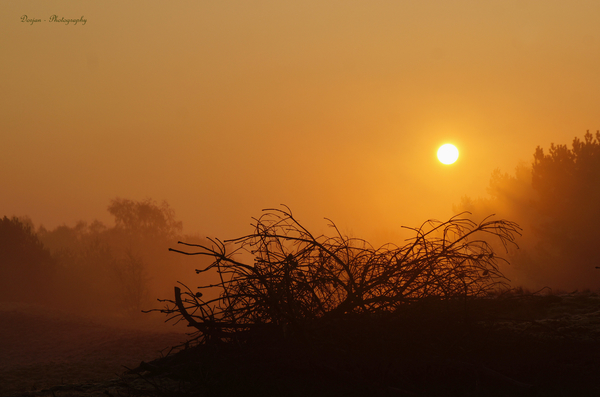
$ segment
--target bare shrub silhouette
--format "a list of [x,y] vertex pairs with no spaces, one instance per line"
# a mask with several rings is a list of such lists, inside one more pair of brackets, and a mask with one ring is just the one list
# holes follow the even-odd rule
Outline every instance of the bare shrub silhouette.
[[[505,285],[506,280],[498,269],[498,262],[504,260],[495,254],[488,243],[478,236],[491,235],[497,238],[506,248],[520,232],[520,227],[515,223],[504,220],[485,220],[477,224],[460,214],[445,222],[431,220],[414,230],[416,236],[401,247],[389,244],[376,249],[365,240],[343,236],[332,221],[328,220],[335,233],[333,237],[315,236],[298,222],[289,209],[266,209],[264,215],[254,221],[254,233],[224,242],[214,238],[212,246],[178,243],[198,249],[193,252],[169,249],[187,255],[202,255],[212,257],[213,262],[210,266],[195,271],[199,274],[215,270],[221,278],[217,284],[199,286],[199,292],[175,287],[175,300],[158,300],[167,303],[165,308],[152,310],[170,315],[169,319],[185,320],[199,331],[200,341],[230,340],[251,329],[274,328],[286,335],[306,335],[328,321],[355,315],[378,315],[393,312],[425,299],[452,300],[483,296]],[[222,292],[217,298],[203,300],[202,290],[217,288]],[[248,264],[236,259],[242,251],[254,256],[254,263]]]

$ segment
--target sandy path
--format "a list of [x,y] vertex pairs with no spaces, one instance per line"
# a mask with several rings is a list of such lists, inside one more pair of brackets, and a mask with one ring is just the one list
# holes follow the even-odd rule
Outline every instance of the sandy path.
[[185,329],[161,327],[162,318],[158,315],[152,316],[156,321],[150,322],[141,330],[130,327],[100,325],[87,319],[54,311],[46,311],[38,307],[29,307],[21,305],[9,308],[2,304],[0,308],[0,395],[7,395],[19,392],[37,390],[60,384],[98,382],[113,378],[125,370],[123,366],[131,368],[136,367],[142,361],[148,361],[160,356],[160,351],[168,352],[168,348],[186,340]]

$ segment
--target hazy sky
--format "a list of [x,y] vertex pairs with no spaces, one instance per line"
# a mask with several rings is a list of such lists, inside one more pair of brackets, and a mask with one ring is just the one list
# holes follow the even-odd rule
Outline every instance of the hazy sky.
[[[519,161],[531,161],[536,146],[571,142],[574,137],[600,128],[600,1],[182,1],[47,1],[6,0],[0,5],[0,216],[30,216],[35,223],[51,228],[80,220],[112,222],[106,208],[112,198],[167,200],[187,230],[228,239],[249,232],[249,221],[263,209],[285,203],[310,227],[325,231],[324,216],[333,219],[344,232],[379,242],[396,237],[400,225],[416,226],[429,218],[448,218],[462,195],[484,196],[491,172],[496,168],[512,173]],[[436,149],[448,141],[459,146],[460,161],[449,167],[436,160]],[[51,15],[66,19],[84,18],[86,23],[51,22]],[[22,22],[22,15],[42,22]]]

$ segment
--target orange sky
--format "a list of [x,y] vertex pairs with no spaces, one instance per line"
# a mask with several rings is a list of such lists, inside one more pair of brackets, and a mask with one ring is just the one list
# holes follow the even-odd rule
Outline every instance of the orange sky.
[[[163,1],[20,1],[0,1],[0,215],[28,216],[49,228],[95,218],[111,224],[106,208],[112,198],[167,200],[187,230],[227,239],[249,232],[249,220],[263,209],[285,203],[313,230],[326,232],[324,217],[332,218],[344,232],[380,243],[396,238],[400,225],[416,226],[429,218],[447,218],[462,195],[482,196],[495,167],[511,173],[520,160],[531,162],[537,144],[547,148],[551,142],[571,144],[572,138],[600,128],[600,34],[597,27],[600,1]],[[462,152],[457,164],[445,167],[436,160],[437,147],[450,141]],[[83,16],[87,24],[49,22],[51,14],[68,20]],[[43,20],[32,24],[20,21],[22,15]]]

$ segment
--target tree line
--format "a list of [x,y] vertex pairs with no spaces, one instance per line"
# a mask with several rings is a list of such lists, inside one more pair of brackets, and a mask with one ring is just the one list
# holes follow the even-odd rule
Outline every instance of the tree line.
[[582,139],[575,137],[570,148],[565,144],[551,144],[547,151],[538,145],[533,155],[533,160],[530,164],[522,163],[517,166],[513,175],[496,170],[492,173],[487,191],[489,197],[474,199],[464,196],[459,205],[454,207],[454,212],[469,211],[476,217],[484,217],[492,213],[516,221],[523,229],[523,236],[518,239],[520,249],[511,251],[511,264],[503,267],[504,273],[517,285],[539,288],[547,286],[557,289],[580,289],[600,287],[600,270],[595,268],[600,265],[600,252],[596,246],[600,241],[600,130],[593,134],[588,131]]
[[90,223],[82,221],[73,226],[62,225],[50,230],[40,226],[36,231],[30,218],[4,217],[0,220],[0,300],[4,301],[52,304],[69,310],[104,315],[118,313],[132,315],[155,305],[156,297],[170,294],[173,284],[188,277],[193,269],[178,256],[168,252],[168,248],[174,246],[180,238],[198,242],[204,241],[198,236],[182,236],[182,222],[177,220],[174,211],[167,202],[158,203],[150,199],[139,201],[116,198],[110,202],[107,209],[114,219],[114,226],[110,227],[96,220]]
[[[157,297],[171,296],[173,286],[178,281],[192,283],[193,267],[202,267],[197,261],[186,261],[184,257],[168,252],[179,240],[206,245],[207,241],[199,236],[182,236],[182,222],[176,219],[174,211],[166,202],[158,203],[150,199],[139,201],[114,198],[106,208],[114,219],[114,226],[109,227],[98,221],[89,222],[81,221],[74,226],[61,225],[51,231],[41,226],[36,230],[29,218],[0,218],[0,301],[35,302],[51,303],[69,309],[100,313],[137,313],[154,305]],[[510,248],[508,264],[503,264],[499,270],[511,280],[513,286],[540,288],[547,286],[557,289],[600,288],[600,252],[596,247],[600,237],[600,130],[593,135],[588,131],[582,139],[575,137],[570,148],[563,144],[551,144],[548,152],[537,146],[531,164],[519,164],[512,175],[495,169],[490,178],[487,197],[474,199],[466,196],[454,208],[456,214],[469,210],[476,222],[492,214],[519,224],[524,231],[516,240],[521,249]]]

